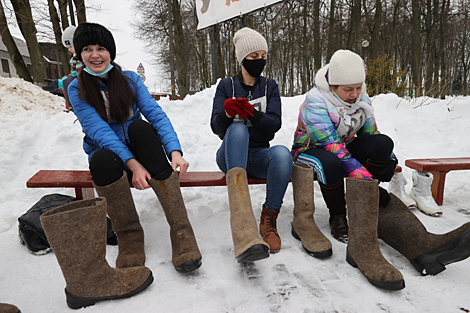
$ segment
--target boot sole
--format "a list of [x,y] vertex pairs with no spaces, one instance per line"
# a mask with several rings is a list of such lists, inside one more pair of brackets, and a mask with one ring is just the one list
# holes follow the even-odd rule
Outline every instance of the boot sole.
[[445,270],[446,269],[445,265],[464,260],[470,256],[470,228],[463,231],[451,241],[445,244],[431,250],[411,260],[411,263],[422,276],[431,275],[435,275]]
[[191,259],[191,260],[184,263],[178,266],[175,266],[175,269],[180,272],[190,272],[195,270],[199,268],[202,264],[202,258],[200,258],[196,260]]
[[76,296],[72,294],[65,289],[67,304],[71,309],[79,309],[83,307],[91,306],[100,301],[113,300],[127,298],[131,297],[141,292],[147,288],[154,280],[152,273],[151,273],[145,282],[141,286],[134,290],[126,294],[116,296],[98,297],[92,298],[82,297]]
[[256,244],[249,248],[237,257],[236,258],[239,264],[240,263],[253,262],[259,260],[264,259],[269,257],[270,253],[269,254],[269,249],[266,245],[262,244]]
[[[302,246],[307,253],[312,256],[316,258],[323,259],[331,256],[332,254],[332,249],[321,251],[316,252],[308,250],[302,243]],[[296,233],[291,221],[291,233],[294,238],[300,241],[301,241],[300,236]]]
[[405,284],[404,280],[388,281],[380,282],[382,281],[376,281],[369,278],[365,275],[364,274],[357,265],[353,258],[352,258],[347,249],[346,259],[347,263],[354,267],[359,269],[366,279],[373,285],[379,288],[389,290],[400,290],[405,288]]

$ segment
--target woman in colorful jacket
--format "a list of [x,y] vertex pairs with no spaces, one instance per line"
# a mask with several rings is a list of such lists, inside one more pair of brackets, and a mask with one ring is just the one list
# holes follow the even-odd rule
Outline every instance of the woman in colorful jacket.
[[170,235],[172,244],[173,264],[176,270],[185,272],[197,269],[201,264],[201,257],[180,191],[177,167],[183,173],[187,170],[188,164],[182,157],[182,150],[177,136],[168,117],[152,97],[138,75],[130,71],[123,71],[114,61],[116,49],[112,34],[102,25],[90,23],[82,23],[77,27],[74,37],[74,44],[79,60],[84,63],[84,69],[78,72],[78,78],[69,85],[68,90],[75,113],[85,134],[83,147],[89,158],[89,164],[94,186],[98,194],[107,199],[107,211],[118,239],[119,253],[116,263],[117,268],[123,268],[143,265],[145,260],[144,235],[129,187],[130,181],[137,190],[152,188],[160,201],[170,226]]
[[[241,71],[235,76],[221,80],[218,86],[213,102],[211,125],[213,132],[223,140],[216,157],[219,168],[226,174],[231,214],[231,224],[235,256],[239,262],[255,261],[269,256],[269,249],[274,253],[280,250],[281,240],[276,228],[276,222],[291,175],[292,161],[288,148],[284,146],[270,146],[270,142],[281,127],[281,101],[277,84],[274,80],[260,76],[266,64],[267,44],[265,38],[257,32],[249,28],[242,28],[233,37],[237,59],[241,66]],[[252,209],[246,175],[267,179],[266,190],[266,198],[262,208],[260,230],[263,240],[259,238],[257,225]]]
[[[470,222],[450,233],[442,235],[431,234],[400,199],[394,195],[389,195],[386,190],[378,186],[379,182],[388,182],[393,175],[397,160],[392,152],[394,144],[392,140],[378,131],[371,102],[366,92],[364,62],[360,56],[348,50],[337,50],[329,63],[318,71],[315,78],[315,87],[309,92],[300,108],[297,128],[294,137],[292,153],[296,162],[307,164],[313,168],[329,211],[332,235],[341,241],[347,241],[347,262],[354,267],[358,267],[370,282],[378,287],[391,290],[397,290],[405,287],[403,275],[383,258],[378,245],[378,237],[404,255],[422,275],[436,274],[445,269],[444,265],[466,258],[470,255],[467,242],[470,235]],[[344,177],[346,177],[346,201],[344,194]],[[346,219],[346,202],[349,221],[349,231]]]

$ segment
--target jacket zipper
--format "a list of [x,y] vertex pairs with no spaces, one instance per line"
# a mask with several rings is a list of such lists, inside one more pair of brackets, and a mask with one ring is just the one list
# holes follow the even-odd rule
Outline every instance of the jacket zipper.
[[128,146],[130,146],[130,144],[127,137],[124,125],[121,123],[120,123],[123,133],[124,138],[127,145]]

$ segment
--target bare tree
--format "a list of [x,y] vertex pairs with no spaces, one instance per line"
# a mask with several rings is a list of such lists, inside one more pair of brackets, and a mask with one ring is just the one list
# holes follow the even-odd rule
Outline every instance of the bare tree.
[[14,10],[17,22],[21,32],[26,42],[30,56],[32,64],[33,80],[36,83],[42,83],[46,77],[46,72],[44,62],[43,53],[36,36],[37,30],[33,19],[30,5],[29,0],[11,0]]
[[19,77],[24,79],[24,80],[32,82],[33,80],[29,72],[21,54],[18,49],[14,40],[9,30],[2,2],[0,0],[0,33],[2,37],[2,41],[6,46],[17,73]]

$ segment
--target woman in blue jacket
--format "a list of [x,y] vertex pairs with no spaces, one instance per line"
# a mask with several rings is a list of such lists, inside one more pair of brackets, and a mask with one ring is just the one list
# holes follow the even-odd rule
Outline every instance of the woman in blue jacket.
[[[281,101],[277,84],[273,79],[268,79],[260,75],[266,65],[267,44],[265,38],[257,32],[249,28],[242,28],[233,37],[237,59],[241,66],[241,71],[235,76],[221,80],[218,86],[213,102],[211,125],[213,132],[223,140],[216,157],[219,168],[226,174],[231,214],[231,225],[235,256],[239,262],[255,261],[269,256],[269,249],[273,252],[280,251],[281,241],[275,225],[290,177],[293,163],[288,149],[283,146],[270,146],[270,142],[281,127]],[[252,210],[246,175],[267,179],[265,201],[263,205],[260,223],[260,230],[263,240],[259,238],[257,224]]]
[[169,224],[172,247],[172,261],[176,270],[185,272],[197,269],[201,264],[201,256],[186,210],[180,191],[177,167],[183,173],[188,169],[188,163],[183,159],[180,143],[169,119],[162,109],[151,96],[137,74],[130,71],[123,71],[114,61],[116,49],[112,34],[102,25],[90,23],[81,23],[75,31],[74,44],[79,60],[86,66],[78,74],[78,79],[73,81],[67,89],[76,115],[85,133],[83,145],[85,151],[89,156],[89,167],[97,194],[107,199],[107,211],[118,239],[119,253],[115,267],[123,268],[143,265],[145,260],[144,243],[144,234],[135,207],[129,185],[129,181],[139,190],[153,188],[162,206]]

